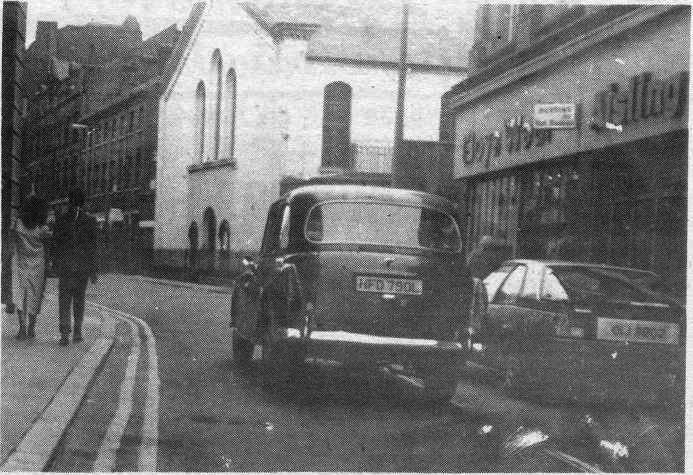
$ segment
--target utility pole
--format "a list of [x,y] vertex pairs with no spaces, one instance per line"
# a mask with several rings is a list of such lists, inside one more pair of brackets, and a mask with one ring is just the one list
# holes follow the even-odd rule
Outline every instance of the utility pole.
[[407,62],[408,22],[408,5],[407,0],[403,0],[400,46],[399,71],[397,105],[395,123],[394,141],[392,165],[391,178],[391,183],[393,188],[401,188],[406,186],[406,169],[404,161],[403,133],[404,119],[404,105],[406,84]]

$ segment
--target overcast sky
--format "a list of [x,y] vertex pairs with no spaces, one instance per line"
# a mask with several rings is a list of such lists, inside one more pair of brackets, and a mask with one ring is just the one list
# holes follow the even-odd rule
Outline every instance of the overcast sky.
[[[71,24],[83,24],[91,21],[107,23],[121,23],[128,14],[133,14],[138,20],[145,39],[173,23],[182,26],[195,0],[28,0],[27,34],[27,47],[34,39],[37,20],[57,21],[59,27]],[[473,26],[473,18],[474,6],[470,2],[462,0],[412,0],[410,14],[414,23],[419,16],[426,15],[426,21],[434,23],[434,27],[445,26],[454,31],[462,30],[465,37]],[[391,4],[393,10],[400,10],[401,0],[371,0],[378,3],[379,9],[383,8],[384,4]],[[351,3],[347,0],[333,0],[334,2]],[[261,5],[269,0],[258,0]],[[325,0],[315,0],[316,4]],[[234,1],[232,0],[215,0],[219,1]]]

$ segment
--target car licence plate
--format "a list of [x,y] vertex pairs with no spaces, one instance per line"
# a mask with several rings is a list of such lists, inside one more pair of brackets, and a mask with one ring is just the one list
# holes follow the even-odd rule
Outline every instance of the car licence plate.
[[679,328],[678,324],[670,322],[640,321],[620,319],[602,318],[597,318],[597,338],[605,340],[656,343],[677,344],[679,341]]
[[363,276],[356,276],[356,290],[364,292],[384,293],[410,295],[422,295],[422,280],[383,277]]

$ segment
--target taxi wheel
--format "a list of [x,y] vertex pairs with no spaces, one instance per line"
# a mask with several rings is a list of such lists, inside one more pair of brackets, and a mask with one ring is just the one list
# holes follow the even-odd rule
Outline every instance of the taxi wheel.
[[276,326],[275,311],[272,305],[267,305],[265,312],[267,323],[262,339],[262,360],[265,371],[269,373],[275,373],[275,376],[287,382],[295,381],[298,375],[302,373],[305,357],[305,353],[301,348],[295,347],[288,347],[284,345],[278,345],[274,337],[274,333]]
[[236,328],[232,328],[232,350],[233,360],[244,366],[249,363],[252,357],[254,346],[251,342],[242,337]]

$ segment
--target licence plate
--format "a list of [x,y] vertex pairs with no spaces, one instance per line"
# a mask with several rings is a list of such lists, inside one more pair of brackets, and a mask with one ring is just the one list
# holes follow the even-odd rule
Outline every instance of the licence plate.
[[597,338],[606,340],[619,341],[676,344],[679,342],[679,328],[678,324],[669,322],[639,321],[621,319],[601,318],[597,318]]
[[363,276],[356,276],[356,290],[364,292],[384,293],[408,295],[422,295],[422,280],[383,277]]

